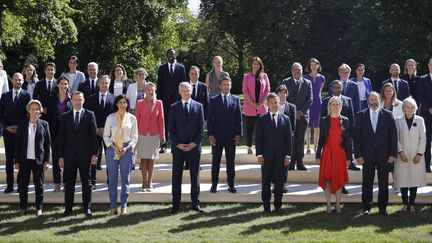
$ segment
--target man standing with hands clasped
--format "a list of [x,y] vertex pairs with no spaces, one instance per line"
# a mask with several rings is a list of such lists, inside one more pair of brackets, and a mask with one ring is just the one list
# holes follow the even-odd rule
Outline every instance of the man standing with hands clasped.
[[388,215],[386,209],[388,202],[388,174],[389,176],[388,164],[395,162],[397,155],[397,132],[392,113],[384,109],[380,108],[380,95],[374,91],[370,93],[367,101],[369,108],[361,111],[357,113],[354,128],[354,143],[356,162],[363,165],[362,184],[362,193],[363,215],[369,215],[372,206],[373,196],[373,186],[375,174],[375,169],[377,169],[379,193],[378,197],[379,211],[382,215]]
[[269,108],[269,112],[259,117],[256,129],[256,153],[258,162],[261,166],[262,176],[262,197],[264,209],[264,213],[270,213],[271,185],[273,181],[275,190],[274,195],[274,200],[275,212],[279,213],[282,205],[284,169],[284,166],[288,166],[290,162],[292,151],[292,135],[291,124],[288,116],[279,113],[279,98],[275,93],[270,93],[267,97],[267,105]]
[[91,189],[92,185],[90,175],[90,167],[96,165],[97,162],[98,142],[96,120],[93,112],[87,109],[83,109],[84,99],[83,93],[79,91],[75,91],[72,96],[72,103],[73,109],[63,114],[61,120],[59,138],[59,166],[64,169],[65,195],[65,210],[62,216],[68,216],[72,214],[72,209],[74,202],[75,186],[77,171],[79,169],[82,186],[82,191],[84,214],[88,217],[92,217],[91,206]]

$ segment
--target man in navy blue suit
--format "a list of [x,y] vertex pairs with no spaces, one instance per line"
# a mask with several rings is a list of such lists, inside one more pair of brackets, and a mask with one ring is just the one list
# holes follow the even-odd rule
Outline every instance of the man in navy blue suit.
[[71,215],[74,202],[75,186],[77,170],[79,171],[82,187],[82,197],[84,213],[87,217],[92,217],[91,206],[91,190],[90,169],[91,165],[96,165],[97,160],[96,156],[98,147],[97,145],[98,141],[95,114],[91,111],[83,108],[84,101],[84,97],[83,93],[79,91],[75,91],[72,95],[72,100],[73,109],[63,114],[60,122],[59,145],[59,166],[64,169],[65,195],[65,210],[62,216],[67,216]]
[[389,164],[394,162],[397,156],[397,132],[393,116],[391,112],[384,109],[380,108],[380,95],[374,91],[369,94],[368,101],[369,108],[361,111],[357,113],[354,129],[354,144],[356,161],[363,165],[362,184],[362,193],[363,215],[369,215],[372,206],[373,198],[373,186],[375,174],[375,169],[377,169],[379,193],[378,198],[379,212],[383,215],[388,215],[386,209],[388,202],[388,186]]
[[385,83],[391,83],[395,87],[397,95],[397,99],[398,99],[402,101],[406,98],[410,96],[410,94],[409,85],[407,81],[400,79],[399,74],[400,76],[400,67],[397,63],[393,63],[390,67],[389,72],[392,76],[390,78],[382,82],[381,86],[380,87],[380,92],[382,87]]
[[205,212],[200,207],[199,195],[200,191],[199,180],[199,174],[201,147],[201,141],[204,131],[204,121],[203,108],[201,104],[191,99],[192,88],[190,82],[182,82],[178,87],[181,99],[170,106],[169,115],[169,134],[172,146],[171,149],[173,158],[172,179],[172,208],[169,214],[175,214],[180,210],[181,192],[181,188],[183,172],[184,162],[188,162],[190,171],[191,191],[192,210],[201,213]]
[[275,190],[274,195],[274,200],[275,212],[280,212],[282,204],[283,188],[283,181],[284,167],[289,165],[292,153],[292,134],[291,125],[288,116],[279,113],[279,98],[276,94],[272,93],[267,96],[267,105],[269,108],[269,112],[260,116],[257,123],[256,130],[256,153],[258,162],[261,166],[262,176],[262,198],[264,209],[264,213],[270,213],[271,187],[270,189],[271,183],[273,181]]
[[91,174],[92,190],[96,189],[96,170],[102,170],[101,163],[102,154],[102,150],[106,151],[106,147],[103,141],[103,132],[106,119],[109,114],[113,113],[114,105],[115,95],[108,92],[109,86],[111,81],[108,75],[104,75],[99,78],[98,85],[98,92],[92,95],[90,95],[85,103],[85,108],[89,110],[94,112],[96,120],[97,127],[98,141],[97,164],[91,166]]
[[31,100],[31,95],[26,91],[21,88],[24,81],[22,73],[14,73],[12,79],[13,88],[1,96],[0,101],[0,117],[3,128],[3,138],[5,147],[6,165],[6,180],[7,186],[3,193],[8,193],[13,192],[14,176],[15,138],[18,126],[26,117],[27,113],[26,108],[27,103]]
[[211,194],[216,192],[219,179],[220,164],[223,150],[225,148],[226,167],[228,187],[228,191],[232,193],[236,193],[236,189],[234,185],[235,171],[235,160],[236,146],[239,144],[243,129],[242,124],[242,117],[240,101],[239,97],[230,93],[232,82],[229,77],[225,77],[219,80],[219,84],[221,94],[211,98],[208,111],[208,120],[207,125],[210,144],[212,145],[212,185],[210,190]]
[[[351,70],[350,66],[344,63],[342,63],[342,65],[338,67],[339,80],[341,81],[342,87],[342,95],[343,95],[350,98],[352,102],[354,113],[355,115],[359,110],[360,112],[360,103],[359,92],[357,83],[350,80],[349,78],[351,71]],[[332,92],[331,88],[330,86],[329,94],[331,97],[332,93]]]
[[91,95],[96,94],[98,91],[98,64],[95,62],[92,62],[88,63],[87,68],[88,77],[84,82],[79,84],[78,89],[79,91],[83,92],[84,96],[85,100],[86,99]]
[[51,94],[55,92],[54,89],[56,85],[56,80],[54,77],[56,71],[56,67],[55,63],[51,62],[49,62],[45,64],[44,68],[45,78],[36,83],[35,86],[33,93],[33,99],[35,99],[39,100],[42,104],[43,108],[43,112],[41,116],[41,119],[47,120],[46,113],[47,115],[47,109],[49,97]]
[[[176,61],[176,51],[173,49],[168,49],[166,53],[167,59],[168,62],[160,66],[158,70],[157,92],[157,96],[163,103],[164,108],[165,126],[165,131],[168,131],[169,118],[169,114],[168,112],[171,105],[180,99],[178,92],[178,88],[180,83],[186,81],[186,73],[184,65],[181,64]],[[167,143],[163,143],[161,147],[160,153],[165,153],[166,151]],[[166,141],[168,141],[168,132],[166,132]]]
[[428,64],[429,73],[423,76],[422,76],[421,80],[419,84],[418,94],[420,102],[420,111],[419,113],[424,119],[426,130],[426,149],[424,153],[425,159],[426,172],[431,174],[431,169],[430,165],[431,161],[431,149],[432,127],[432,97],[431,93],[432,87],[432,57]]

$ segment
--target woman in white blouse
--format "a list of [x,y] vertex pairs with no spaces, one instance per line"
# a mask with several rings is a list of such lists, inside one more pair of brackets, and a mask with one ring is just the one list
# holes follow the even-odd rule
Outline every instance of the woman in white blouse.
[[[398,157],[395,163],[394,174],[394,183],[401,190],[403,205],[401,211],[409,211],[415,214],[415,209],[414,204],[418,187],[426,186],[427,177],[426,179],[425,160],[423,155],[426,145],[425,123],[422,117],[415,115],[417,108],[417,104],[413,98],[409,97],[403,101],[403,109],[405,115],[395,119],[398,136]],[[408,190],[410,195],[408,196]]]
[[145,98],[145,94],[146,78],[148,75],[147,71],[143,68],[141,67],[134,71],[136,78],[136,82],[130,84],[127,90],[126,95],[128,98],[130,102],[131,107],[131,113],[135,114],[136,106],[137,102]]
[[76,90],[77,92],[78,88],[79,84],[84,82],[85,81],[85,77],[84,73],[78,70],[77,69],[79,65],[79,60],[77,56],[71,56],[68,61],[68,71],[61,74],[63,75],[60,76],[64,76],[68,78],[70,82],[69,87],[69,91],[72,95]]
[[129,101],[125,95],[122,94],[117,96],[114,102],[114,112],[107,117],[104,128],[103,136],[104,142],[107,147],[106,152],[106,158],[108,174],[108,182],[110,202],[111,205],[109,215],[112,216],[118,214],[117,205],[117,193],[118,169],[120,166],[121,182],[121,214],[127,214],[127,204],[128,200],[130,179],[132,163],[134,155],[134,148],[138,140],[138,134],[137,121],[134,115],[129,112]]
[[111,70],[109,75],[112,81],[110,84],[109,88],[109,92],[113,94],[117,97],[117,96],[122,94],[126,94],[128,88],[131,83],[132,85],[132,81],[127,77],[127,73],[125,67],[121,64],[115,64],[111,69]]

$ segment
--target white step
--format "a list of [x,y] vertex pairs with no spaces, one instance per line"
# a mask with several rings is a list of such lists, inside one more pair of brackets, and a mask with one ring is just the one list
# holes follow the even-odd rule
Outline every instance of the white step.
[[[209,193],[211,185],[207,183],[201,184],[200,201],[205,203],[226,202],[261,203],[261,184],[240,184],[236,185],[237,193],[228,193],[226,185],[219,185],[217,193]],[[315,202],[324,203],[325,199],[323,190],[316,184],[290,184],[288,188],[289,192],[283,195],[283,203]],[[171,203],[172,198],[171,191],[171,184],[165,183],[155,183],[153,192],[141,192],[141,184],[130,184],[131,190],[129,197],[129,202],[143,202],[166,203]],[[346,187],[350,194],[342,196],[342,203],[361,203],[361,185],[355,184],[349,184]],[[64,204],[64,192],[53,193],[53,184],[45,184],[44,203]],[[97,184],[98,189],[92,192],[92,203],[109,203],[108,188],[103,184]],[[432,203],[432,185],[418,189],[416,203],[427,204]],[[19,203],[19,197],[17,193],[6,194],[0,193],[0,201],[4,203]],[[182,202],[190,202],[190,184],[182,184]],[[398,204],[401,203],[400,195],[393,194],[389,186],[389,202]],[[76,185],[75,202],[80,204],[82,201],[81,185]],[[29,205],[34,204],[34,188],[32,184],[29,188]],[[374,202],[377,202],[378,188],[374,187]],[[5,185],[0,184],[0,190],[4,191]],[[120,199],[120,185],[118,188],[118,196]]]

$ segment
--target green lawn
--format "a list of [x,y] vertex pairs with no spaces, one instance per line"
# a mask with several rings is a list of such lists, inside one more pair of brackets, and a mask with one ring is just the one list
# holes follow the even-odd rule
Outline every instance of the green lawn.
[[167,214],[170,205],[158,204],[134,204],[129,207],[131,213],[127,216],[106,217],[107,204],[92,207],[95,213],[93,218],[88,220],[84,218],[80,208],[76,208],[73,216],[65,218],[60,217],[63,207],[49,204],[45,208],[45,215],[39,218],[33,216],[33,208],[30,215],[21,217],[17,216],[18,205],[0,205],[1,214],[0,223],[0,242],[34,241],[38,242],[57,241],[105,242],[109,241],[126,242],[264,242],[299,241],[307,242],[316,241],[351,241],[374,242],[379,241],[432,242],[432,205],[417,206],[418,213],[414,215],[398,212],[399,206],[395,205],[388,207],[390,216],[384,217],[374,211],[372,215],[366,216],[361,215],[361,206],[357,204],[345,204],[343,210],[343,215],[325,216],[323,204],[285,204],[281,215],[273,214],[263,215],[261,205],[257,204],[204,204],[203,207],[208,213],[200,215],[188,210],[190,205],[182,205],[182,212],[172,217]]

